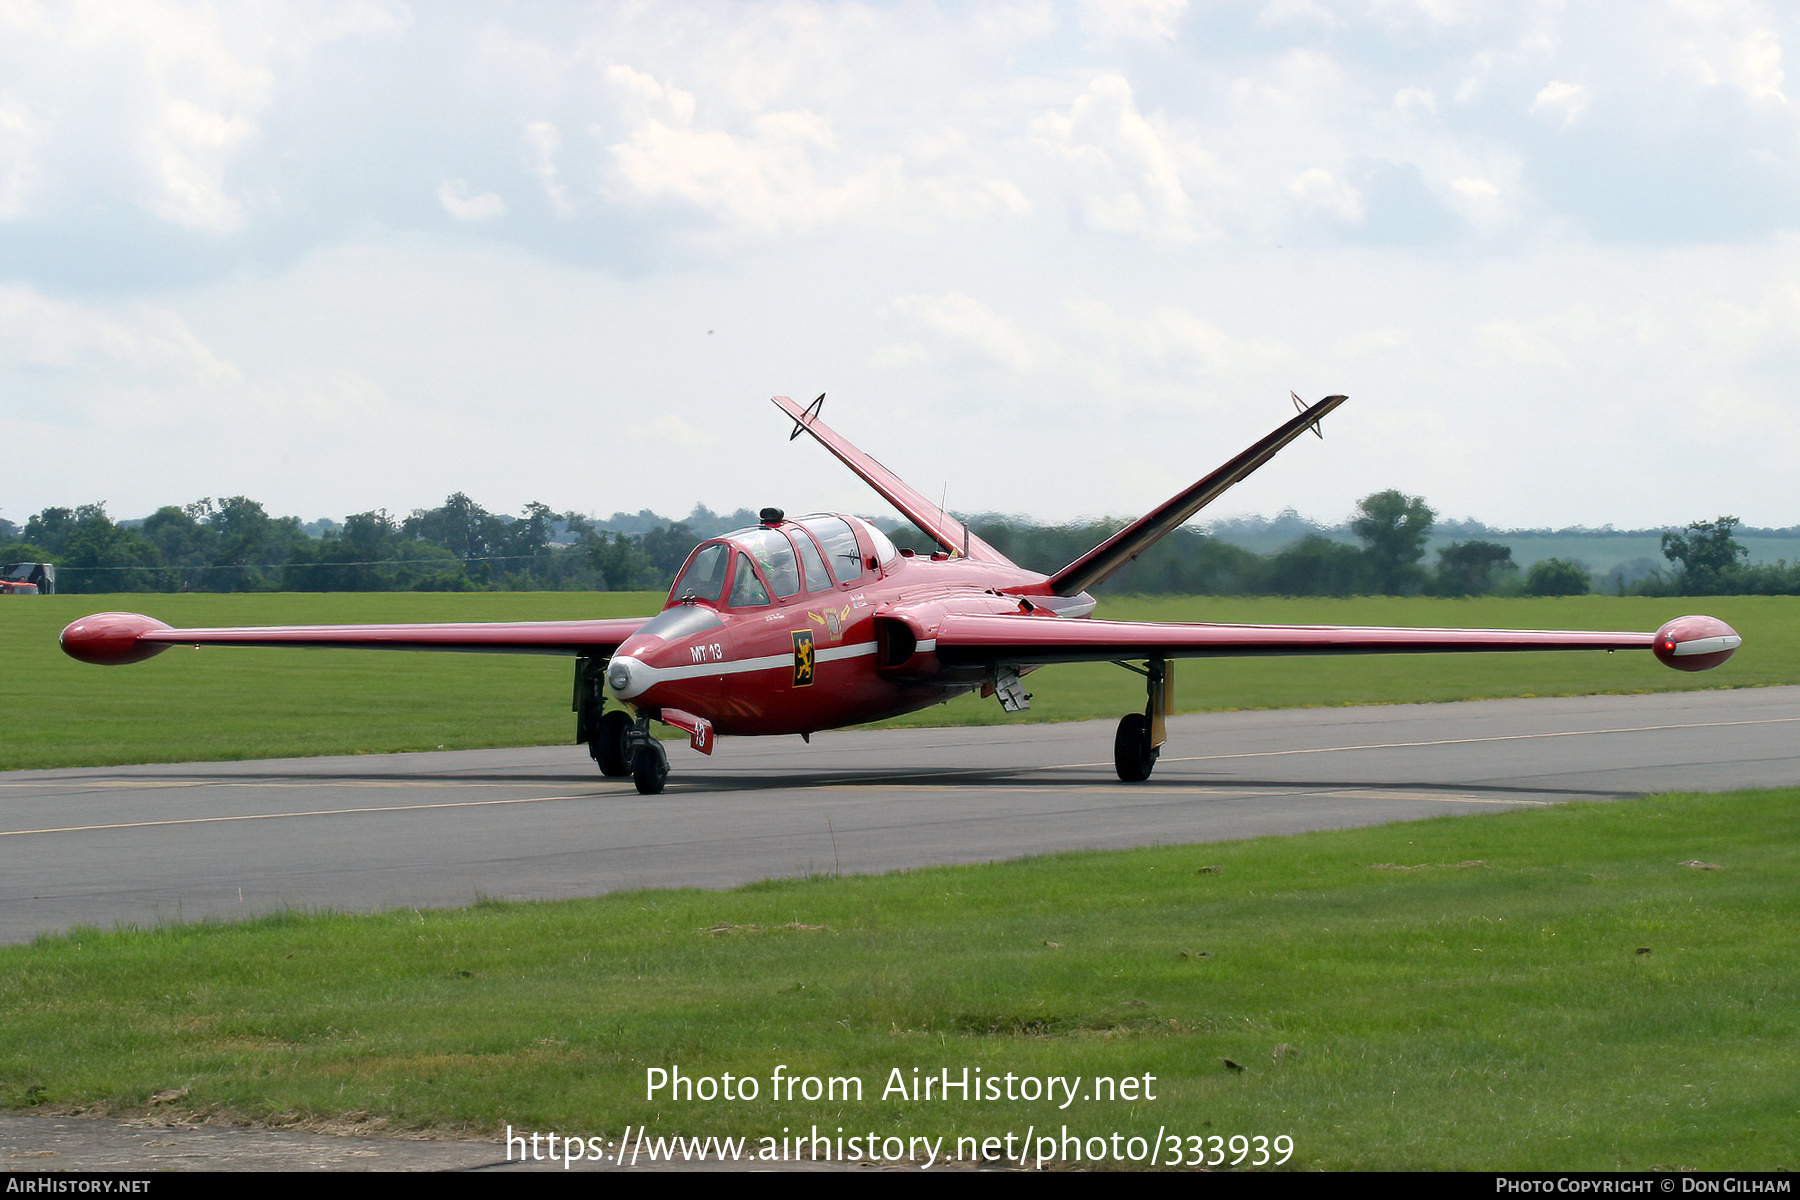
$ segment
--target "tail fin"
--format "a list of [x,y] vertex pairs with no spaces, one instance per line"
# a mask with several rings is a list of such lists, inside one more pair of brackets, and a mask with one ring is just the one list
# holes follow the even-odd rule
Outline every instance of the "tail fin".
[[1058,596],[1074,596],[1111,576],[1242,479],[1248,476],[1287,444],[1310,427],[1317,434],[1320,420],[1348,398],[1335,394],[1308,408],[1295,396],[1302,412],[1225,464],[1057,572],[1049,580],[1051,591]]
[[795,427],[790,440],[803,432],[809,433],[820,443],[947,552],[980,561],[1013,565],[1004,555],[967,529],[965,525],[932,503],[873,458],[860,450],[821,421],[818,415],[824,399],[823,395],[804,409],[786,396],[774,396],[771,401],[794,419]]

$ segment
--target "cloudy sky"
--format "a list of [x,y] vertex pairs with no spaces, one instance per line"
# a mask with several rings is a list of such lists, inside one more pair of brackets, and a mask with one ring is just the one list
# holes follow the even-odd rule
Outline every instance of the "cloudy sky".
[[302,518],[433,506],[454,489],[507,513],[532,500],[586,512],[779,506],[876,511],[866,490],[815,446],[792,442],[767,397],[828,395],[825,418],[950,508],[1063,518],[1144,511],[1290,415],[1288,395],[1350,394],[1320,442],[1306,437],[1219,504],[1216,515],[1294,509],[1335,523],[1366,493],[1394,486],[1495,526],[1679,524],[1728,512],[1755,526],[1800,523],[1800,88],[1783,71],[1800,23],[1793,5],[1707,0],[1553,3],[1424,0],[1050,3],[182,4],[0,2],[0,517],[102,500],[114,517],[239,492]]

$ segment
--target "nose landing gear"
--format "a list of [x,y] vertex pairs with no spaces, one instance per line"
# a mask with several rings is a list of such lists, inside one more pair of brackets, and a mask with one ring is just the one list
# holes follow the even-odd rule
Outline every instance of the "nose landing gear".
[[666,754],[659,742],[651,740],[648,746],[637,751],[633,760],[633,775],[635,787],[639,794],[646,795],[660,794],[664,789],[669,770]]

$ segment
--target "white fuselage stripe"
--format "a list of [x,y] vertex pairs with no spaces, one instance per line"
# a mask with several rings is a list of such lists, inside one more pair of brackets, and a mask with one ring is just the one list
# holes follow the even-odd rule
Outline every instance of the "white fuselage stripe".
[[[654,667],[627,656],[616,657],[614,661],[624,658],[631,662],[634,682],[640,671],[647,680],[641,691],[664,682],[704,677],[733,675],[771,669],[790,669],[794,661],[792,652],[739,660],[713,661],[667,667]],[[875,654],[876,645],[873,640],[848,645],[817,647],[814,654],[815,662],[829,662]]]

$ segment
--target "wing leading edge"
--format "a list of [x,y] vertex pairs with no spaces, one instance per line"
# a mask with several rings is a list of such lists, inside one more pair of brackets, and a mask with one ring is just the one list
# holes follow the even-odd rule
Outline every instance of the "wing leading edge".
[[1347,400],[1345,395],[1332,395],[1309,407],[1296,396],[1299,414],[1153,511],[1136,520],[1050,577],[1050,591],[1059,596],[1074,596],[1108,578],[1237,483],[1247,477],[1309,428],[1318,433],[1321,419]]
[[589,656],[607,656],[650,618],[626,618],[554,622],[407,624],[176,629],[150,617],[129,613],[103,613],[78,620],[64,629],[59,640],[64,651],[78,660],[106,666],[140,662],[174,645],[340,648]]
[[1071,662],[1216,657],[1405,653],[1571,650],[1651,650],[1667,665],[1684,670],[1705,670],[1727,660],[1742,640],[1727,624],[1707,616],[1685,616],[1669,622],[1656,632],[1560,631],[1159,623],[1061,619],[1050,616],[946,615],[936,632],[935,649],[939,661],[950,666],[998,664],[1021,666]]

